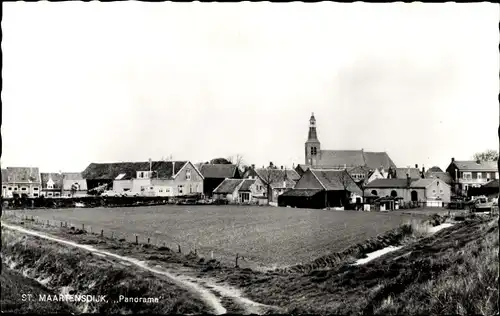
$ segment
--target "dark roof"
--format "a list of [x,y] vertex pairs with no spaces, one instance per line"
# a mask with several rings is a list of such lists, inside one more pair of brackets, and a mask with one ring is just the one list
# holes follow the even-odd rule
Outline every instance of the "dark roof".
[[376,179],[366,185],[365,188],[406,188],[407,186],[407,180],[405,179]]
[[8,173],[7,169],[1,169],[1,179],[2,183],[7,183],[8,181]]
[[64,172],[66,173],[62,173],[62,176],[63,180],[82,180],[84,179],[81,172]]
[[430,168],[426,171],[431,172],[443,172],[443,171],[440,167],[436,166],[434,166]]
[[395,168],[396,166],[392,160],[386,152],[364,152],[364,157],[366,166],[367,166],[371,169],[375,169],[383,167],[383,168],[387,170],[391,167]]
[[281,196],[300,197],[311,197],[318,193],[322,191],[323,190],[315,189],[292,189],[283,193]]
[[344,166],[348,167],[355,166],[365,165],[365,162],[362,150],[321,150],[321,157],[317,164],[318,165],[328,166],[331,167]]
[[497,179],[490,181],[482,186],[482,187],[489,188],[499,188],[499,180]]
[[283,184],[286,178],[286,188],[294,188],[296,181],[301,178],[296,171],[292,169],[279,169],[263,168],[255,169],[255,171],[264,184],[270,184],[273,188],[277,187],[282,188]]
[[62,174],[56,173],[40,173],[42,187],[43,189],[47,188],[47,183],[51,178],[53,182],[54,182],[54,184],[53,188],[56,189],[60,189],[62,186]]
[[480,161],[479,164],[475,161],[471,160],[473,161],[454,161],[454,163],[457,167],[459,170],[464,171],[470,170],[471,171],[490,171],[494,172],[498,171],[497,161]]
[[391,167],[395,168],[395,164],[386,152],[366,152],[362,150],[321,150],[321,159],[317,163],[318,166],[323,166],[332,168],[346,166],[346,167],[365,166],[371,169],[375,169],[383,167],[385,170]]
[[233,164],[204,164],[200,166],[199,170],[205,179],[206,178],[231,178],[235,177],[237,170],[237,166]]
[[361,190],[350,176],[345,170],[337,170],[315,169],[310,169],[310,170],[324,187],[329,191],[341,191],[346,189],[348,191],[361,194]]
[[[427,179],[420,179],[412,182],[411,185],[412,188],[425,188],[432,183],[437,180],[439,180],[440,179],[435,179],[429,178]],[[444,182],[446,181],[441,181]]]
[[256,181],[256,179],[244,179],[243,182],[238,190],[241,191],[251,191],[250,189],[251,185],[255,183]]
[[242,183],[243,179],[233,179],[227,178],[223,181],[222,181],[220,185],[213,190],[213,193],[220,194],[230,194],[234,192],[238,186]]
[[347,168],[347,172],[351,175],[356,174],[364,174],[367,178],[369,174],[371,174],[370,168],[367,166],[355,166],[357,167],[353,167]]
[[7,180],[6,183],[28,183],[32,182],[39,183],[40,181],[40,176],[39,169],[35,167],[36,168],[24,167],[6,167],[6,176]]
[[425,178],[430,178],[430,179],[434,178],[436,179],[440,179],[444,182],[448,184],[451,184],[452,182],[452,178],[448,173],[444,172],[431,172],[427,171],[425,174]]
[[[137,171],[150,171],[150,162],[121,162],[119,163],[91,163],[82,173],[83,179],[102,180],[113,180],[122,174],[126,175],[121,179],[128,179],[135,178]],[[151,168],[153,172],[153,178],[159,177],[157,178],[167,179],[171,179],[173,175],[177,174],[188,161],[153,161]]]
[[399,179],[406,179],[407,177],[408,172],[409,174],[411,179],[417,179],[421,178],[421,173],[419,169],[417,168],[397,168],[395,169],[396,173],[396,178]]

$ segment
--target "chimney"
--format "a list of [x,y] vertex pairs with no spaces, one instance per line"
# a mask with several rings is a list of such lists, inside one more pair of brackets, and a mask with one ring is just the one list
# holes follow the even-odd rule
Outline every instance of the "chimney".
[[175,161],[172,161],[172,177],[176,176],[175,175]]
[[425,166],[422,166],[422,178],[424,178],[425,172]]
[[255,164],[252,164],[251,167],[253,169],[255,169]]
[[417,163],[416,165],[415,163],[415,168],[418,169],[419,168]]
[[451,158],[451,159],[452,164],[455,160],[455,158]]
[[283,170],[283,166],[281,166],[281,170]]

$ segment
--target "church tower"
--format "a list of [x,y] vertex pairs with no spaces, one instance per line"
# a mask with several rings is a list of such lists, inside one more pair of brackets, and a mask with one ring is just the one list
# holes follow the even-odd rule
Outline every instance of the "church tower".
[[316,128],[316,120],[313,112],[309,121],[310,122],[309,129],[308,138],[305,144],[305,164],[313,166],[317,164],[318,159],[320,155],[320,141],[318,140]]

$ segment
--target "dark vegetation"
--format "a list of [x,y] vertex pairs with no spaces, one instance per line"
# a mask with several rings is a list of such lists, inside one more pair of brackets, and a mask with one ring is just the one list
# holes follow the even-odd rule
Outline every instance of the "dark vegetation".
[[[107,295],[107,302],[91,303],[87,306],[83,303],[74,303],[79,311],[94,312],[109,314],[114,313],[148,313],[165,314],[174,313],[179,314],[207,312],[205,305],[195,296],[167,280],[134,267],[122,265],[81,250],[68,248],[54,242],[43,240],[11,231],[2,229],[2,261],[15,263],[14,270],[24,271],[30,278],[39,279],[49,279],[47,286],[52,292],[60,293],[63,288],[68,289],[70,294],[95,295]],[[130,303],[117,301],[120,294],[129,297],[159,297],[159,304],[149,303]],[[2,303],[4,298],[2,293]]]

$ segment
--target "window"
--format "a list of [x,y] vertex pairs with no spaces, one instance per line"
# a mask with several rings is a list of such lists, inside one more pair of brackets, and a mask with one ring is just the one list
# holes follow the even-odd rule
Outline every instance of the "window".
[[377,192],[377,190],[372,190],[372,194],[374,195],[378,195]]
[[[66,195],[69,197],[71,197],[71,194]],[[35,193],[34,196],[35,194],[35,196],[39,194]]]
[[463,172],[462,174],[462,178],[466,180],[471,180],[472,178],[472,173],[470,172]]
[[495,175],[495,179],[499,179],[499,172],[496,172]]
[[492,174],[488,173],[486,175],[487,180],[490,180],[491,179],[491,175]]
[[56,197],[59,197],[60,195],[59,191],[58,193],[57,191],[55,194]]
[[48,197],[52,197],[54,195],[50,192],[48,193],[47,194]]
[[139,177],[140,178],[144,178],[144,172],[140,172]]
[[477,175],[477,179],[480,180],[482,179],[482,173],[478,172]]
[[161,192],[162,194],[163,190],[162,187],[161,189],[160,187],[159,192]]
[[21,190],[22,191],[26,191],[28,189],[26,187],[22,187]]
[[188,169],[186,171],[186,180],[191,180],[191,171],[192,170]]
[[36,187],[32,189],[35,191],[38,191],[39,189],[40,188]]
[[315,147],[311,147],[311,155],[316,155],[317,153],[317,148]]
[[1,188],[5,189],[8,187],[4,186]]
[[179,185],[178,188],[178,190],[179,194],[183,194],[183,185]]
[[14,187],[14,191],[17,191],[19,189],[16,187]]
[[443,190],[440,190],[441,195],[443,192]]
[[47,186],[48,189],[53,189],[53,185],[49,184]]
[[190,191],[190,193],[193,193],[193,190],[192,185],[189,185]]
[[8,187],[8,190],[12,190],[12,187]]
[[392,190],[391,193],[391,197],[397,197],[397,192],[394,190]]
[[38,197],[38,193],[34,193],[33,195],[34,197]]

